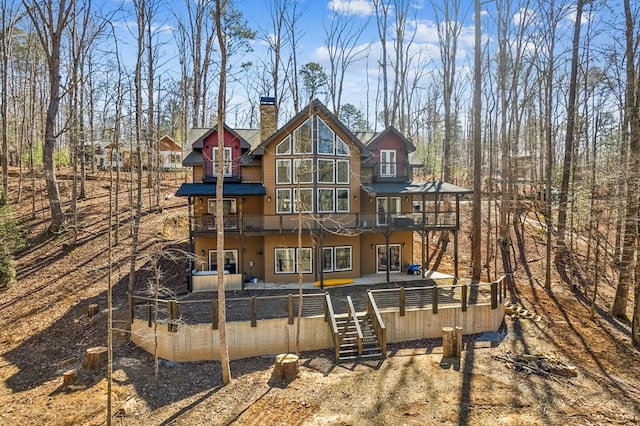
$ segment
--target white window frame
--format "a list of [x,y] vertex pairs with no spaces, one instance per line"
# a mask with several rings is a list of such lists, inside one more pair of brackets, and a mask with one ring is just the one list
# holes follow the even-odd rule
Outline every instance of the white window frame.
[[[293,150],[294,154],[312,154],[314,145],[313,128],[312,120],[309,119],[300,126],[294,130],[293,135]],[[298,151],[299,144],[297,142],[297,137],[301,130],[308,122],[310,128],[309,131],[309,151]]]
[[[224,159],[224,166],[223,177],[228,177],[232,176],[232,147],[224,147],[223,155]],[[212,159],[213,169],[213,176],[218,177],[217,156],[218,147],[213,147],[212,153],[213,155]]]
[[[313,273],[313,262],[312,249],[303,247],[299,249],[289,248],[274,248],[274,274],[291,274],[300,272],[304,274],[308,274]],[[278,253],[283,252],[289,253],[285,260],[292,262],[291,269],[281,270],[278,266],[279,260]],[[308,254],[307,255],[309,263],[309,267],[305,269],[301,269],[302,262],[301,261],[303,252]]]
[[[231,254],[230,258],[234,260],[236,270],[235,273],[237,274],[239,273],[238,250],[236,249],[225,249],[224,252],[225,265],[228,258],[228,254]],[[217,266],[217,250],[208,250],[208,271],[214,271],[218,269],[213,269],[214,262]]]
[[289,135],[282,141],[276,145],[276,155],[290,155],[291,153],[291,136]]
[[[336,272],[343,271],[348,271],[353,269],[353,250],[352,246],[337,246],[335,247],[334,248],[334,269]],[[349,254],[349,263],[348,267],[344,268],[338,268],[338,251],[342,249],[344,249],[348,250]]]
[[[350,182],[350,161],[348,160],[336,160],[335,173],[335,179],[337,184],[349,184]],[[347,175],[346,177],[346,181],[340,180],[340,175],[339,171],[341,163],[342,164],[346,164],[346,171]]]
[[[332,272],[334,269],[334,256],[333,247],[322,247],[321,254],[321,263],[323,270],[323,272]],[[325,252],[329,252],[328,260],[330,260],[330,266],[326,267],[325,266]]]
[[397,154],[396,150],[380,150],[380,176],[385,177],[396,177]]
[[[334,184],[336,177],[336,168],[335,161],[331,159],[319,158],[317,160],[317,175],[316,179],[318,183],[329,184]],[[326,170],[330,170],[330,180],[321,180],[321,176]],[[321,163],[323,164],[321,167]]]
[[311,204],[307,210],[303,210],[302,213],[309,213],[313,212],[314,207],[313,205],[314,203],[313,190],[312,188],[294,188],[293,193],[293,197],[292,201],[293,207],[293,211],[294,213],[298,213],[297,203],[295,202],[298,198],[298,191],[302,192],[306,192],[310,193],[310,197],[309,198],[311,202]]
[[[237,229],[237,219],[236,215],[238,214],[237,205],[237,198],[223,198],[223,216],[232,215],[234,216],[227,220],[223,221],[224,225],[224,229]],[[216,215],[216,198],[207,198],[207,213],[212,215]],[[229,203],[229,209],[225,212],[225,204]],[[215,230],[215,220],[211,228]]]
[[337,157],[338,156],[349,156],[350,154],[350,150],[349,145],[345,142],[338,136],[336,134],[335,148]]
[[[291,184],[292,178],[292,174],[291,159],[276,159],[276,184]],[[288,176],[285,177],[288,179],[281,179],[280,172],[280,165],[286,164],[286,167]]]
[[[334,212],[336,207],[335,192],[335,188],[317,188],[317,209],[318,213],[330,213]],[[321,202],[321,198],[320,194],[326,192],[331,191],[331,197],[327,197],[327,200],[331,200],[332,205],[329,209],[324,209]]]
[[[338,212],[349,212],[350,210],[350,192],[348,188],[335,188],[335,197],[336,195],[335,204],[335,211]],[[346,200],[347,204],[346,209],[340,209],[339,204],[339,199],[340,201],[339,193],[341,192],[346,192],[347,196],[346,195]]]
[[[300,183],[304,184],[307,183],[313,183],[314,176],[313,169],[313,164],[312,159],[308,158],[298,158],[293,160],[293,181],[295,184]],[[299,177],[298,169],[307,167],[306,164],[308,164],[309,171],[304,173],[303,176],[308,173],[309,180],[300,180]],[[302,165],[305,164],[305,166]]]
[[[293,200],[290,187],[283,189],[276,189],[276,211],[278,214],[291,213],[292,211]],[[279,194],[283,194],[283,195],[287,201],[285,201],[285,205],[281,209],[280,203],[280,199],[281,195]]]
[[[296,267],[295,248],[274,248],[274,270],[275,274],[290,274],[295,273]],[[278,266],[279,262],[278,253],[280,252],[286,252],[290,253],[285,260],[292,263],[291,270],[279,270]]]
[[[315,137],[316,143],[316,153],[324,155],[335,155],[335,134],[331,128],[319,117],[317,117],[315,133],[316,139]],[[326,151],[320,149],[321,145],[320,133],[322,125],[329,131],[330,135],[330,142],[331,146],[330,150]]]
[[[296,259],[296,272],[300,272],[306,274],[313,273],[313,260],[312,249],[303,247],[296,249],[297,258]],[[307,253],[309,264],[308,269],[302,269],[302,252]]]

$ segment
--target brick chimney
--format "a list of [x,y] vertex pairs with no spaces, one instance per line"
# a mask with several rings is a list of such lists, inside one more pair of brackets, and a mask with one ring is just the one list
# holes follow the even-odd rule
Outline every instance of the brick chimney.
[[275,97],[260,97],[260,141],[263,142],[275,133],[277,127],[276,106]]

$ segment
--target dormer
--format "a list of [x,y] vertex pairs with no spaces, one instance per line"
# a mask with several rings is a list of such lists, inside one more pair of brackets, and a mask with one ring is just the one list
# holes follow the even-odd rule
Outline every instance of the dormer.
[[372,152],[373,156],[369,162],[373,167],[373,180],[379,182],[407,182],[411,181],[411,177],[409,159],[409,153],[415,151],[415,146],[403,135],[395,128],[395,127],[391,126],[370,140],[367,145],[368,149]]
[[200,150],[202,154],[203,174],[203,183],[214,182],[221,177],[226,181],[231,182],[240,182],[242,178],[241,167],[241,159],[242,155],[250,150],[251,146],[247,141],[234,131],[226,126],[223,127],[224,135],[224,162],[220,165],[217,164],[218,138],[217,126],[205,133],[192,144],[194,151]]

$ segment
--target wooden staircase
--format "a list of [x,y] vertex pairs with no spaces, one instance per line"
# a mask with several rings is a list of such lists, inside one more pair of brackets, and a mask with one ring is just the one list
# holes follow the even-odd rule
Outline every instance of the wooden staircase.
[[347,296],[347,303],[348,309],[347,313],[335,315],[335,323],[337,326],[338,334],[337,338],[338,346],[336,352],[337,361],[364,359],[377,359],[384,358],[384,352],[382,349],[371,320],[367,312],[356,312],[350,296]]

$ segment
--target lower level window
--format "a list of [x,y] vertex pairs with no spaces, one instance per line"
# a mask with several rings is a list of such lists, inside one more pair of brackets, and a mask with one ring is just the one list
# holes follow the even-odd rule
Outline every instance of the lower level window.
[[327,272],[352,270],[352,246],[338,246],[336,247],[322,247],[322,263],[323,271]]
[[[224,264],[223,269],[229,273],[234,274],[238,273],[237,268],[237,261],[238,257],[237,250],[224,250]],[[209,270],[214,271],[218,271],[217,262],[217,250],[209,250]]]
[[294,273],[298,272],[307,273],[312,273],[312,252],[311,248],[303,248],[299,249],[289,248],[277,248],[275,251],[275,273]]

